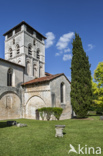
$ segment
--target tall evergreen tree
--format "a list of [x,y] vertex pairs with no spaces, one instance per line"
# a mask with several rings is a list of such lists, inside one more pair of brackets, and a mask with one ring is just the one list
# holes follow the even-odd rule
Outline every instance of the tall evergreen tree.
[[75,39],[73,41],[72,46],[73,44],[72,53],[73,55],[71,65],[71,103],[74,111],[78,117],[86,117],[87,113],[91,103],[92,103],[92,90],[91,75],[90,66],[88,58],[88,55],[87,57],[85,52],[84,52],[81,39],[78,34],[75,33]]

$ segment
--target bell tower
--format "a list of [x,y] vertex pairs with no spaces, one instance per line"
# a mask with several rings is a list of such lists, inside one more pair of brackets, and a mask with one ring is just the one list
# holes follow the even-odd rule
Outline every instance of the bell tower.
[[37,77],[41,77],[45,76],[45,45],[44,41],[46,38],[36,30],[25,22],[26,21],[23,21],[8,31],[4,34],[5,38],[5,59],[15,63],[18,64],[20,64],[25,67],[25,73],[27,76],[36,78]]

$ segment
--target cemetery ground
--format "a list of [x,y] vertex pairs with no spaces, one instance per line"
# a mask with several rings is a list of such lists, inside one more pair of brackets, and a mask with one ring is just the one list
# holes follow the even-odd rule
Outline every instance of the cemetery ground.
[[[73,119],[58,121],[41,121],[29,119],[16,119],[15,121],[22,123],[27,124],[27,127],[23,127],[9,126],[8,128],[7,123],[6,125],[7,120],[3,121],[0,121],[0,156],[69,156],[74,156],[79,154],[72,153],[72,152],[68,154],[68,152],[70,149],[70,144],[74,146],[77,151],[78,145],[79,143],[83,148],[86,144],[88,148],[89,147],[93,147],[95,148],[97,147],[101,147],[103,154],[103,121],[99,120],[99,119],[101,117],[93,115],[95,116],[89,116],[89,120],[85,120]],[[55,125],[64,125],[66,126],[64,130],[63,129],[64,134],[63,138],[56,138],[55,135]],[[94,155],[91,152],[90,156]],[[85,154],[83,155],[87,155],[89,154]]]

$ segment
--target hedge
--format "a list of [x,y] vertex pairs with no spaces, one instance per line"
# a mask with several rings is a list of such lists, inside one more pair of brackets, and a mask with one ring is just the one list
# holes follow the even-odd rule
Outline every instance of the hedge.
[[55,116],[58,121],[62,113],[63,109],[58,107],[54,107],[53,110],[54,116]]
[[44,120],[45,116],[48,121],[49,121],[51,117],[51,115],[54,115],[58,121],[62,113],[63,109],[58,107],[44,107],[39,109],[38,110],[40,115],[42,119],[43,120]]

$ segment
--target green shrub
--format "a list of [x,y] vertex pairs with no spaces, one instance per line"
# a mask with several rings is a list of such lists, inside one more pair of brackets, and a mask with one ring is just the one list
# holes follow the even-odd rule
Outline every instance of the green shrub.
[[40,115],[43,121],[46,115],[46,119],[49,121],[51,117],[51,115],[54,115],[58,121],[62,113],[63,109],[58,107],[45,107],[38,109]]
[[95,111],[96,110],[96,106],[90,106],[89,109],[89,111]]
[[43,121],[45,117],[46,115],[46,119],[49,121],[51,117],[52,113],[53,115],[53,111],[52,107],[44,107],[40,109],[38,109],[40,115]]
[[58,121],[62,113],[63,109],[58,107],[54,107],[53,110],[54,116],[55,116]]
[[101,115],[103,114],[103,107],[97,107],[96,110],[96,114]]
[[47,120],[49,121],[51,117],[51,116],[53,113],[53,108],[51,107],[47,107],[45,110]]
[[42,119],[43,121],[45,116],[43,108],[39,108],[41,109],[38,109],[40,115]]

